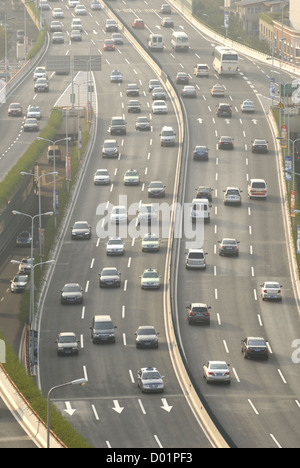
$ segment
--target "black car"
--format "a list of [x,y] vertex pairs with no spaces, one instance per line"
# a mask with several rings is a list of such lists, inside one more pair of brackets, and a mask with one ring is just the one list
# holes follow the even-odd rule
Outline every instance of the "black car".
[[211,307],[206,304],[202,303],[193,303],[188,306],[187,307],[187,318],[189,325],[198,324],[200,323],[210,325],[210,311]]
[[219,140],[218,144],[218,148],[221,149],[226,149],[233,150],[234,148],[233,139],[234,141],[234,139],[228,136],[222,136]]
[[140,326],[136,332],[135,334],[136,338],[136,348],[158,348],[158,333],[153,326]]
[[113,323],[112,318],[108,315],[94,315],[92,322],[92,326],[90,327],[91,331],[91,339],[94,344],[103,343],[115,343],[116,339],[115,338],[115,328],[117,328]]
[[87,221],[79,221],[74,223],[73,227],[71,229],[71,236],[72,240],[80,240],[91,239],[91,227]]
[[265,154],[268,153],[268,143],[266,140],[262,139],[255,139],[252,143],[252,153],[261,153]]
[[247,337],[241,341],[241,351],[244,356],[245,359],[263,359],[268,360],[269,358],[269,351],[266,340],[264,338],[258,337]]
[[193,151],[193,159],[196,160],[208,160],[209,150],[207,147],[208,146],[195,146],[194,150]]
[[232,109],[230,105],[225,103],[221,103],[217,106],[217,110],[216,113],[218,117],[232,117]]
[[196,191],[196,198],[204,198],[210,200],[208,201],[212,201],[212,194],[213,190],[211,187],[205,186],[199,186]]
[[83,290],[81,286],[77,283],[66,283],[61,291],[61,304],[82,304],[83,302]]
[[117,268],[113,267],[109,267],[107,268],[103,268],[103,269],[99,275],[99,286],[100,288],[107,287],[120,287],[121,285],[121,275],[117,269]]

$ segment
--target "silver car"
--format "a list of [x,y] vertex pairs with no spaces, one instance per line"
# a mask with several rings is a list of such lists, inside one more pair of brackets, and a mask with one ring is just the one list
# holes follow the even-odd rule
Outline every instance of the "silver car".
[[138,386],[141,390],[143,392],[155,393],[158,392],[164,392],[164,384],[163,377],[155,367],[149,367],[145,368],[141,368],[138,373],[137,377],[138,381]]
[[111,140],[105,140],[102,147],[102,157],[119,157],[119,151],[117,141],[113,139],[109,139]]
[[61,332],[63,333],[59,333],[56,341],[57,347],[57,354],[60,355],[77,355],[79,351],[79,340],[77,340],[75,333],[71,332]]
[[231,384],[231,373],[229,369],[229,364],[223,361],[209,361],[203,365],[203,375],[207,383],[207,384],[214,383],[224,383]]
[[27,285],[29,277],[27,276],[29,275],[16,275],[11,281],[11,283],[10,288],[12,293],[23,292],[25,289]]
[[94,175],[94,185],[109,185],[110,183],[110,175],[108,170],[106,169],[97,169],[97,170]]
[[61,304],[82,304],[83,302],[83,288],[77,283],[66,283],[61,291]]
[[237,187],[227,187],[225,191],[224,189],[224,204],[227,205],[241,205],[242,201],[241,195],[242,191]]
[[222,256],[222,255],[227,256],[239,256],[239,243],[240,242],[235,239],[231,238],[224,238],[220,241],[218,241],[219,245],[219,255]]
[[109,239],[106,245],[106,251],[107,255],[124,255],[125,251],[125,246],[124,242],[121,238],[117,237],[113,237]]
[[261,296],[262,300],[274,300],[281,301],[282,299],[282,290],[281,292],[282,285],[281,285],[277,282],[272,281],[268,281],[261,284]]

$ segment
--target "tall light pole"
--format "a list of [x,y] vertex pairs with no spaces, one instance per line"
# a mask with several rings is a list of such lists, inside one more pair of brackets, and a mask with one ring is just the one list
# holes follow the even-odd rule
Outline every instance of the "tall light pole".
[[[54,140],[46,139],[41,137],[37,137],[38,140],[43,141],[50,142],[48,143],[52,144],[53,150],[53,172],[55,175],[56,171],[56,163],[55,146],[58,143],[64,141],[69,141],[72,139],[69,137],[65,138],[53,141]],[[55,228],[56,226],[57,206],[56,203],[56,177],[54,174],[53,198],[53,210],[55,218]]]
[[46,173],[39,175],[32,173],[23,171],[22,170],[21,175],[28,175],[38,179],[39,207],[39,245],[40,259],[41,262],[42,258],[42,244],[41,239],[42,241],[41,232],[42,227],[41,218],[41,185],[40,181],[42,177],[47,177],[45,176],[51,175],[55,176],[58,175],[58,172],[52,172]]
[[50,389],[48,393],[47,400],[47,448],[50,448],[50,397],[52,392],[57,389],[68,386],[74,385],[78,385],[82,386],[86,384],[88,381],[84,378],[80,378],[82,379],[78,379],[59,385],[55,386]]

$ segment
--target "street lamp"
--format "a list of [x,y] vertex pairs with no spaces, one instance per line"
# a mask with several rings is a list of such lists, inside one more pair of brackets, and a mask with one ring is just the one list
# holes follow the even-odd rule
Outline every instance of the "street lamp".
[[47,400],[47,448],[50,448],[50,397],[52,392],[57,389],[68,386],[73,385],[78,385],[82,386],[86,384],[88,380],[84,378],[80,378],[82,379],[77,379],[51,388],[48,393]]
[[42,257],[42,251],[41,232],[42,227],[41,224],[41,188],[40,181],[42,177],[46,177],[48,175],[54,175],[54,176],[58,175],[58,172],[52,172],[44,173],[40,175],[38,175],[34,173],[22,171],[20,174],[23,175],[28,175],[34,177],[38,179],[39,202],[39,242],[40,260]]
[[[36,215],[33,216],[26,213],[23,213],[16,210],[11,211],[15,215],[21,215],[27,217],[31,219],[31,259],[33,259],[33,242],[34,234],[33,236],[34,225],[34,221],[36,217],[41,216],[52,216],[53,212],[52,211]],[[33,262],[32,260],[31,266],[31,270],[30,291],[30,319],[29,317],[30,324],[32,324],[34,317],[34,269]]]
[[[71,139],[72,138],[68,137],[54,141],[49,139],[46,139],[41,137],[37,137],[37,139],[41,141],[45,141],[51,143],[53,147],[53,172],[56,173],[56,163],[55,146],[58,143],[64,141],[70,141]],[[56,226],[56,218],[57,214],[56,205],[56,178],[54,174],[53,198],[53,210],[55,217],[55,228]]]

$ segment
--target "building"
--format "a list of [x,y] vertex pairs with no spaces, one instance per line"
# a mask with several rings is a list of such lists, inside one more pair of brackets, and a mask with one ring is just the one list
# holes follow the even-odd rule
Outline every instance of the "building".
[[236,9],[235,13],[238,19],[240,26],[248,35],[253,36],[259,36],[259,20],[261,13],[275,13],[281,11],[284,0],[240,0],[235,3]]
[[283,14],[281,20],[274,20],[273,23],[275,47],[275,55],[278,57],[300,66],[300,4],[299,0],[290,0],[289,13],[287,17]]

